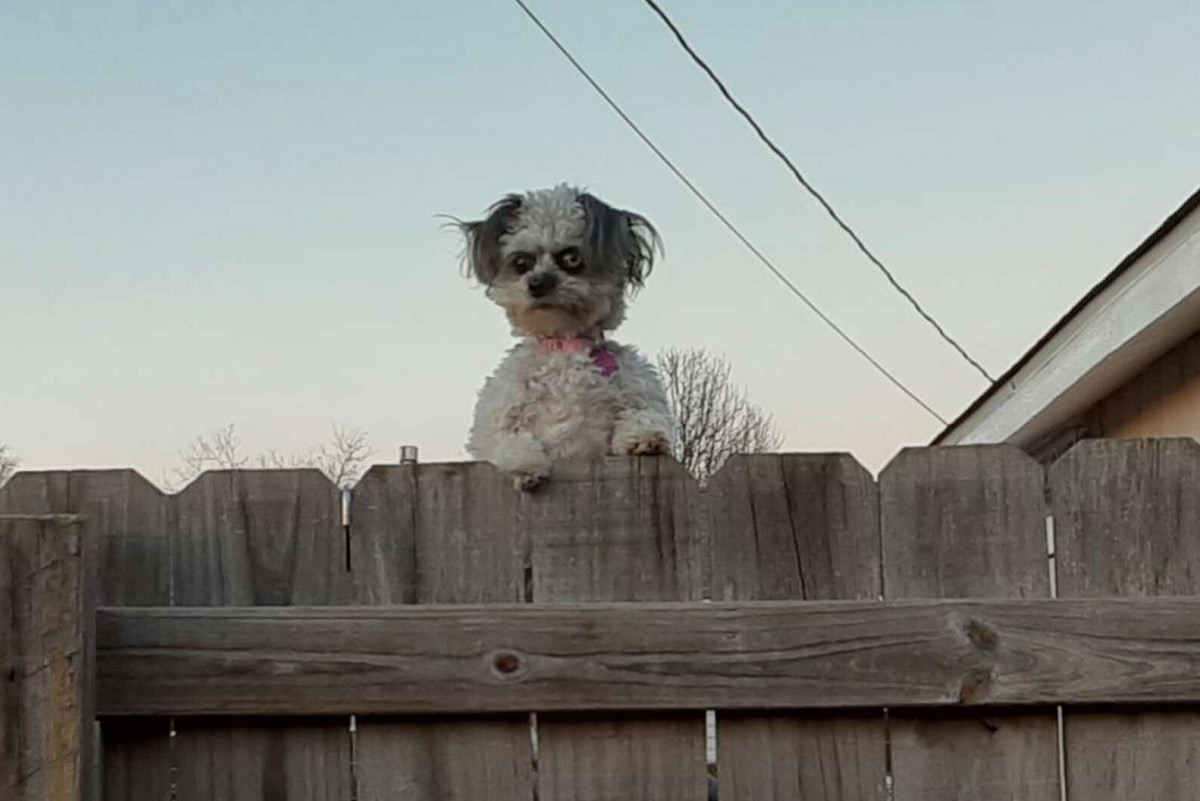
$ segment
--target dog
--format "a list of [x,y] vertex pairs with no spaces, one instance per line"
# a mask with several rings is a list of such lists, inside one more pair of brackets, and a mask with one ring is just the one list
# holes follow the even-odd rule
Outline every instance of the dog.
[[466,448],[473,459],[488,462],[511,477],[517,489],[530,491],[546,480],[554,463],[614,455],[666,455],[672,451],[674,424],[663,386],[652,364],[633,348],[606,338],[624,322],[628,300],[644,283],[663,247],[656,228],[641,214],[613,207],[579,188],[561,184],[552,188],[507,195],[490,207],[482,220],[456,222],[465,240],[464,260],[467,272],[486,288],[486,296],[503,310],[519,342],[510,349],[480,391]]

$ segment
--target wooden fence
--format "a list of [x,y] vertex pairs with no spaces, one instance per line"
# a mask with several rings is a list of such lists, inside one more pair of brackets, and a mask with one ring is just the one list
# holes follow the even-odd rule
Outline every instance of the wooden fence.
[[[1200,627],[1200,518],[1200,446],[1189,440],[1084,442],[1047,469],[1008,446],[905,450],[875,479],[847,455],[738,457],[703,490],[666,459],[618,459],[564,469],[544,492],[522,496],[485,464],[380,465],[366,475],[348,498],[313,470],[208,473],[177,495],[164,495],[133,471],[19,473],[0,496],[0,798],[36,801],[300,801],[616,800],[699,801],[715,791],[722,801],[1013,801],[1182,801],[1200,786]],[[717,709],[717,764],[713,789],[705,756],[705,709]]]

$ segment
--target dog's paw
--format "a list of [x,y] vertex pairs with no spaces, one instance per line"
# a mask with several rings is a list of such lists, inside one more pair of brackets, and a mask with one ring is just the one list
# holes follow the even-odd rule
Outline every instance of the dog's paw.
[[660,432],[648,432],[623,443],[622,449],[623,455],[652,456],[658,456],[671,455],[671,444],[668,437]]
[[529,433],[519,433],[509,435],[500,440],[494,450],[491,460],[494,466],[510,477],[516,489],[527,492],[535,489],[548,478],[551,466],[550,460],[542,446]]

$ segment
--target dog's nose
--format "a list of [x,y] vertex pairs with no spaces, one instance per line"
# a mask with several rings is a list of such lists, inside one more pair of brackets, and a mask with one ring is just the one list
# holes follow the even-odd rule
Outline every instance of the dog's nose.
[[528,286],[531,296],[535,298],[540,298],[550,293],[557,286],[558,280],[554,273],[542,272],[533,274],[528,280]]

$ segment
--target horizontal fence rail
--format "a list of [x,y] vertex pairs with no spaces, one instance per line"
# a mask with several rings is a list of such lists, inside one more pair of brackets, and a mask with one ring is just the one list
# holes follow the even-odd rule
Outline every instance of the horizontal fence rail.
[[695,709],[820,709],[1200,702],[1200,597],[1138,600],[1004,600],[982,601],[565,605],[354,608],[118,608],[99,611],[98,702],[100,715],[282,715],[475,713]]

